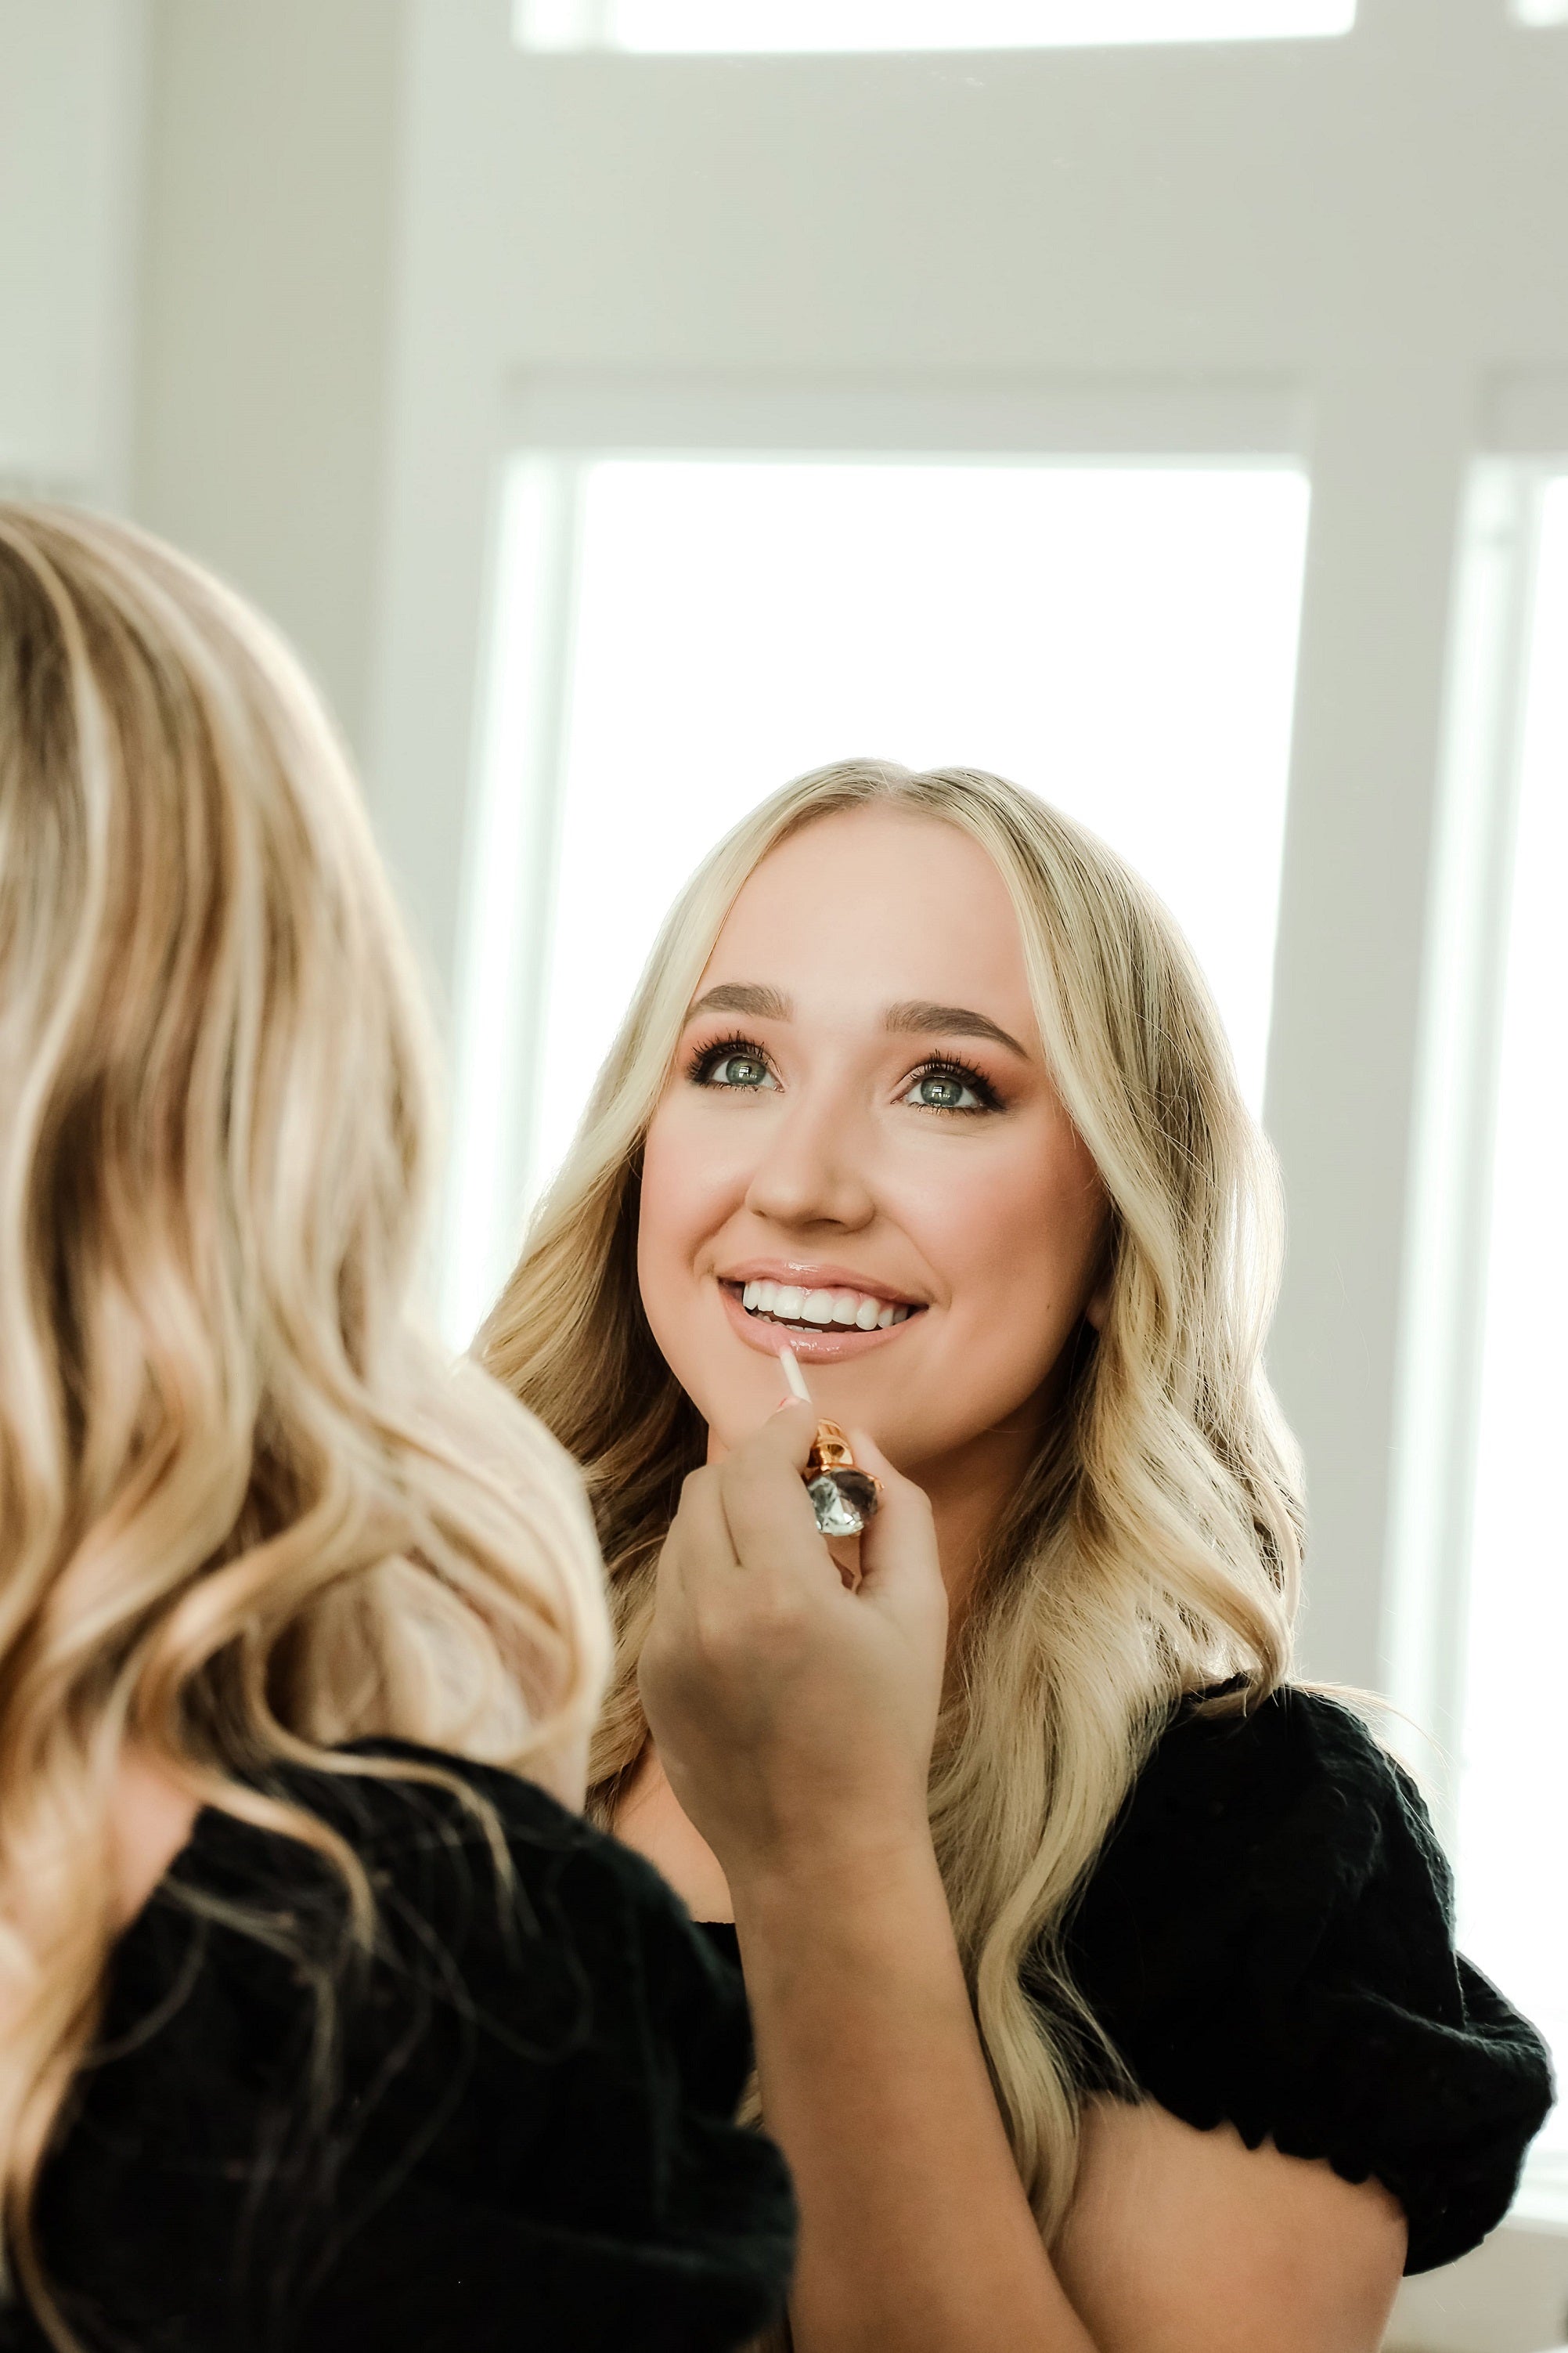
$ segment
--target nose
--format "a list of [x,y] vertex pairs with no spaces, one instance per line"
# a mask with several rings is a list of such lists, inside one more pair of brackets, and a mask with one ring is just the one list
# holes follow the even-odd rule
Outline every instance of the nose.
[[815,1102],[796,1101],[782,1119],[769,1123],[765,1146],[747,1188],[746,1206],[755,1215],[778,1226],[795,1229],[824,1225],[856,1231],[871,1222],[876,1213],[863,1145],[852,1110],[845,1103],[821,1098]]

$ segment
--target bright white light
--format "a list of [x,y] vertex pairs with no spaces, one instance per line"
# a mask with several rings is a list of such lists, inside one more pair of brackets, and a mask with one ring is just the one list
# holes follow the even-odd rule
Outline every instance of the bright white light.
[[1513,0],[1512,13],[1516,20],[1523,26],[1537,27],[1568,25],[1568,0]]
[[477,808],[469,841],[458,994],[461,1010],[455,1089],[454,1151],[448,1178],[440,1303],[442,1326],[454,1345],[466,1347],[517,1253],[525,1193],[531,1090],[519,1082],[534,1042],[552,857],[551,796],[542,784],[556,757],[563,569],[570,557],[570,487],[551,461],[537,459],[510,467],[502,501],[494,598],[497,635],[489,657]]
[[[1568,1254],[1563,1237],[1564,1170],[1568,1170],[1568,1077],[1563,1050],[1563,908],[1568,886],[1568,479],[1547,490],[1527,690],[1521,795],[1510,935],[1488,1262],[1458,1844],[1459,1927],[1464,1947],[1550,2037],[1560,2073],[1568,2067],[1568,1878],[1558,1863],[1568,1818],[1568,1739],[1563,1733],[1562,1672],[1568,1651],[1568,1525],[1563,1514],[1561,1467],[1568,1419]],[[1568,2109],[1558,2107],[1536,2146],[1537,2158],[1568,2157]]]
[[1111,46],[1341,35],[1352,29],[1356,0],[517,0],[516,37],[524,48],[552,49],[595,47],[650,53],[714,53],[974,50],[1062,46]]
[[607,459],[589,467],[583,495],[574,662],[568,692],[563,813],[531,1171],[535,1184],[558,1163],[669,900],[703,853],[731,823],[789,776],[848,754],[988,767],[1012,776],[1094,827],[1147,876],[1177,913],[1210,976],[1252,1101],[1260,1100],[1267,1042],[1307,492],[1300,472],[1283,468],[1057,468],[1015,464],[766,462]]

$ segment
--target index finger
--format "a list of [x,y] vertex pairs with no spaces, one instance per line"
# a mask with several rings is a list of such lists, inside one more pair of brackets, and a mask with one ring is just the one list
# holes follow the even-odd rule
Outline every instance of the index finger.
[[797,1475],[803,1473],[822,1417],[814,1404],[793,1398],[784,1401],[737,1452],[737,1456],[786,1461]]
[[802,1479],[820,1419],[816,1407],[794,1400],[779,1408],[757,1433],[724,1461],[721,1468],[725,1510],[732,1541],[744,1564],[782,1549],[794,1552],[803,1540],[820,1544],[815,1515]]
[[691,1567],[736,1565],[715,1468],[704,1466],[689,1473],[682,1482],[678,1508],[656,1564],[656,1589],[661,1599],[686,1600]]

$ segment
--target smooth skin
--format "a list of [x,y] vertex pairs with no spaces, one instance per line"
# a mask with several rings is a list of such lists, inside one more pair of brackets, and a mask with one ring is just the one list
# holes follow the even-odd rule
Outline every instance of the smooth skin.
[[110,1803],[110,1832],[113,1915],[116,1929],[123,1929],[142,1910],[191,1836],[198,1810],[196,1800],[149,1754],[132,1744],[122,1757]]
[[[791,2162],[802,2206],[802,2245],[791,2310],[797,2353],[1359,2353],[1379,2344],[1405,2258],[1405,2218],[1389,2194],[1221,2130],[1198,2133],[1153,2105],[1089,2104],[1071,2213],[1053,2256],[1044,2250],[1013,2166],[973,2021],[928,1828],[925,1787],[949,1645],[986,1537],[1058,1396],[1064,1347],[1101,1313],[1106,1207],[1091,1162],[1052,1088],[1033,1016],[1017,927],[999,874],[976,843],[940,821],[875,808],[824,818],[773,852],[741,892],[698,988],[677,1069],[648,1132],[638,1268],[657,1341],[710,1428],[710,1463],[688,1479],[665,1551],[640,1678],[653,1737],[616,1826],[666,1872],[700,1917],[735,1919],[747,1976],[765,2120]],[[759,1265],[851,1270],[917,1310],[863,1353],[808,1366],[814,1395],[885,1483],[885,1505],[859,1545],[860,1586],[848,1590],[817,1533],[799,1479],[815,1425],[736,1307],[735,1272]]]

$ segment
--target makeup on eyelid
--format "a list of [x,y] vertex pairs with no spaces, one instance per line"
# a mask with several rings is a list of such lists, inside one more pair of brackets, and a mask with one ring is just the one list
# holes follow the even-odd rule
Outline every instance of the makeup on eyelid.
[[[906,1106],[942,1116],[967,1119],[1005,1110],[1005,1099],[992,1077],[959,1054],[931,1053],[903,1075],[900,1082],[906,1092],[897,1099]],[[737,1033],[694,1046],[684,1064],[689,1083],[719,1095],[731,1093],[740,1096],[776,1092],[780,1082],[769,1055],[755,1040]],[[924,1101],[910,1104],[910,1093],[927,1083],[952,1087],[975,1098],[971,1103]],[[750,1062],[763,1073],[760,1080],[721,1080],[717,1074],[727,1063]]]

